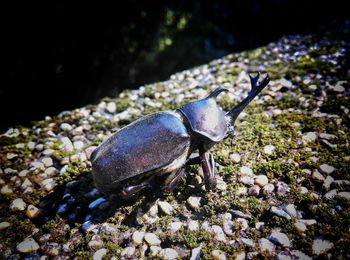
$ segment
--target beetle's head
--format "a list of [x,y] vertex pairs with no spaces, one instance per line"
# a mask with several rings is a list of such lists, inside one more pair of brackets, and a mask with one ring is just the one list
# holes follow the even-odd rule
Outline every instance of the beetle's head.
[[242,111],[269,82],[269,78],[267,74],[263,81],[259,85],[258,82],[260,74],[259,71],[256,76],[249,75],[251,82],[252,88],[248,96],[240,103],[228,112],[226,114],[217,103],[216,98],[222,91],[229,91],[221,86],[220,86],[213,91],[205,98],[185,105],[179,108],[179,110],[185,117],[190,128],[194,134],[197,140],[205,145],[210,146],[222,140],[226,137],[230,136],[232,137],[234,133],[234,125],[237,118]]
[[178,109],[185,117],[190,128],[194,134],[196,139],[204,144],[207,143],[209,144],[218,142],[222,140],[226,136],[227,132],[227,126],[225,113],[222,109],[217,103],[216,98],[220,93],[227,90],[221,86],[220,86],[213,91],[205,98],[197,101],[192,102],[183,106]]

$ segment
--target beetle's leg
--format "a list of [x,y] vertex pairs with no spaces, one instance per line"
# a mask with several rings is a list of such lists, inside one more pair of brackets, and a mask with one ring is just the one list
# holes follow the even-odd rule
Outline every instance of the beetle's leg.
[[179,182],[184,174],[185,170],[184,168],[181,168],[177,170],[172,172],[166,179],[164,183],[164,184],[163,188],[162,188],[164,192],[171,192],[176,188],[179,183]]
[[152,186],[149,184],[149,180],[146,181],[141,183],[137,185],[131,186],[130,186],[123,188],[122,192],[122,196],[125,198],[129,198],[143,190],[147,188],[149,188]]
[[198,156],[191,158],[187,159],[186,164],[187,165],[201,164],[201,160],[200,156]]
[[214,189],[216,186],[217,180],[216,182],[215,171],[215,164],[213,156],[208,152],[206,152],[200,151],[201,163],[201,164],[203,171],[206,189]]

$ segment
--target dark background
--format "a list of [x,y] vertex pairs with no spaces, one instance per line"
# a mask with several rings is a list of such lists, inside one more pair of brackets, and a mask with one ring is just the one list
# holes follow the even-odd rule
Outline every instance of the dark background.
[[10,126],[18,124],[28,125],[30,121],[42,119],[46,115],[54,115],[62,111],[79,107],[95,102],[102,97],[115,95],[125,88],[135,88],[144,84],[167,79],[171,74],[209,61],[229,53],[254,48],[276,40],[285,35],[315,33],[343,24],[347,17],[346,1],[286,1],[276,0],[260,1],[256,0],[220,1],[211,0],[185,1],[161,1],[131,0],[106,3],[100,1],[77,3],[64,3],[60,1],[48,4],[14,2],[6,6],[2,4],[2,41],[4,45],[2,49],[3,76],[1,80],[0,97],[0,128],[5,129]]

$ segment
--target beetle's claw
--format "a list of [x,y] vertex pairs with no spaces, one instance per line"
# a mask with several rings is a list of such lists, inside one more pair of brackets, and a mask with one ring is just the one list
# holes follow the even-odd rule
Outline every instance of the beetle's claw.
[[260,77],[260,72],[257,71],[256,74],[258,75],[254,76],[253,77],[250,73],[249,75],[252,87],[252,89],[257,88],[262,89],[269,83],[270,79],[268,74],[266,72],[266,75],[262,82],[259,84],[258,85],[258,81]]
[[260,76],[260,72],[256,71],[258,72],[254,72],[256,73],[256,76],[252,76],[249,72],[249,75],[252,87],[253,89],[256,85],[257,86],[258,81]]

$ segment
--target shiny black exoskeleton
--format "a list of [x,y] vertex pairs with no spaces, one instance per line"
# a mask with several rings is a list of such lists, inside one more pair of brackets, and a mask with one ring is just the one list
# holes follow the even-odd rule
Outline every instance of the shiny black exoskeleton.
[[[227,90],[220,86],[213,91],[205,98],[185,105],[174,111],[166,111],[154,113],[141,118],[116,132],[96,148],[91,156],[93,178],[96,186],[102,193],[121,192],[125,197],[129,197],[151,186],[152,180],[155,176],[167,175],[163,185],[163,191],[171,192],[177,185],[184,174],[185,165],[189,163],[200,163],[204,174],[206,189],[212,189],[216,187],[215,169],[213,157],[209,152],[211,147],[233,133],[233,126],[238,116],[250,102],[270,82],[267,74],[262,82],[258,83],[260,73],[254,77],[250,75],[252,90],[246,98],[226,114],[217,103],[216,98],[220,93]],[[200,157],[189,159],[191,154],[198,149]]]

